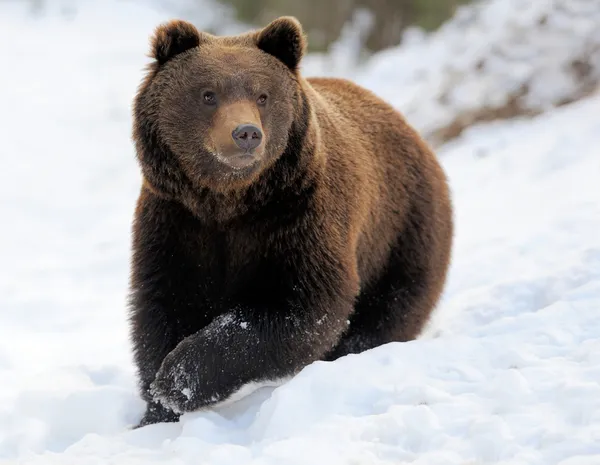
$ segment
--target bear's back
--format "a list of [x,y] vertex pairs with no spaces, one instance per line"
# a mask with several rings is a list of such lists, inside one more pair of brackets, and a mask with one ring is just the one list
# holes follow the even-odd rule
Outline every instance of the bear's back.
[[[414,128],[407,123],[402,114],[374,93],[346,79],[315,77],[306,79],[310,86],[308,92],[314,105],[321,132],[321,140],[326,151],[329,174],[334,189],[345,192],[347,204],[352,206],[348,220],[355,225],[359,274],[363,280],[368,281],[376,275],[387,260],[391,249],[408,223],[420,223],[423,216],[436,218],[444,224],[450,224],[451,209],[446,178],[433,153]],[[429,238],[436,241],[446,234],[445,230],[425,232],[425,236],[432,234],[441,236]]]

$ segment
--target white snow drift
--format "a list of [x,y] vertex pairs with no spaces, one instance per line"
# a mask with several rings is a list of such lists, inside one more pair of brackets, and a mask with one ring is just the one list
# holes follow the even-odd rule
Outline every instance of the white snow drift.
[[596,0],[485,0],[459,9],[455,17],[433,34],[423,35],[415,31],[407,34],[406,45],[376,54],[356,79],[373,88],[405,113],[417,128],[433,143],[438,143],[471,122],[489,118],[542,112],[566,102],[573,101],[587,94],[600,80],[600,3]]

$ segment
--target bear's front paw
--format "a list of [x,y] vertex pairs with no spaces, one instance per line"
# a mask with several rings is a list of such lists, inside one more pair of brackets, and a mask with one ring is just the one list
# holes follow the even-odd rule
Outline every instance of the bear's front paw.
[[200,406],[198,393],[199,385],[199,363],[202,363],[195,355],[192,345],[183,341],[170,353],[165,358],[158,372],[154,381],[150,387],[150,391],[155,400],[174,412],[178,414],[195,410]]
[[154,402],[148,402],[144,415],[137,425],[134,426],[134,429],[140,428],[145,426],[150,425],[157,423],[170,422],[177,422],[179,419],[179,415],[172,411],[166,408],[161,404]]

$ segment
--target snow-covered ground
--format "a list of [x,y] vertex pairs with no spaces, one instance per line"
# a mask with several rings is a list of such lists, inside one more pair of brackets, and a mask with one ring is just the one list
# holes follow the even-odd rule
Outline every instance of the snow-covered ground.
[[473,122],[508,116],[542,112],[586,95],[591,87],[600,83],[600,2],[596,0],[484,0],[461,8],[454,17],[433,34],[423,35],[416,30],[406,34],[406,46],[393,48],[376,54],[355,78],[360,82],[378,89],[379,93],[403,111],[427,139],[435,143],[445,140]]
[[[155,425],[133,431],[128,428],[142,415],[143,405],[137,397],[127,332],[126,313],[130,223],[140,180],[130,139],[130,102],[143,72],[149,32],[166,16],[137,4],[104,0],[80,9],[74,20],[26,19],[17,3],[0,3],[0,136],[0,412],[0,464],[87,464],[334,465],[435,464],[600,465],[600,130],[600,94],[527,121],[511,121],[468,130],[462,137],[439,151],[453,187],[457,226],[453,263],[446,292],[429,332],[416,342],[389,345],[332,363],[314,363],[281,388],[266,388],[225,409],[185,415],[180,423]],[[377,92],[382,80],[364,81]]]

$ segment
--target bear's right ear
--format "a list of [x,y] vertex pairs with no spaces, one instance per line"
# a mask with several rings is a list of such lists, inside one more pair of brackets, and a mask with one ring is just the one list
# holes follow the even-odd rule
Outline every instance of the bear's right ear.
[[162,65],[177,55],[197,46],[201,43],[204,34],[199,32],[194,25],[188,22],[180,20],[174,20],[158,26],[151,41],[151,56],[156,59],[160,66]]

